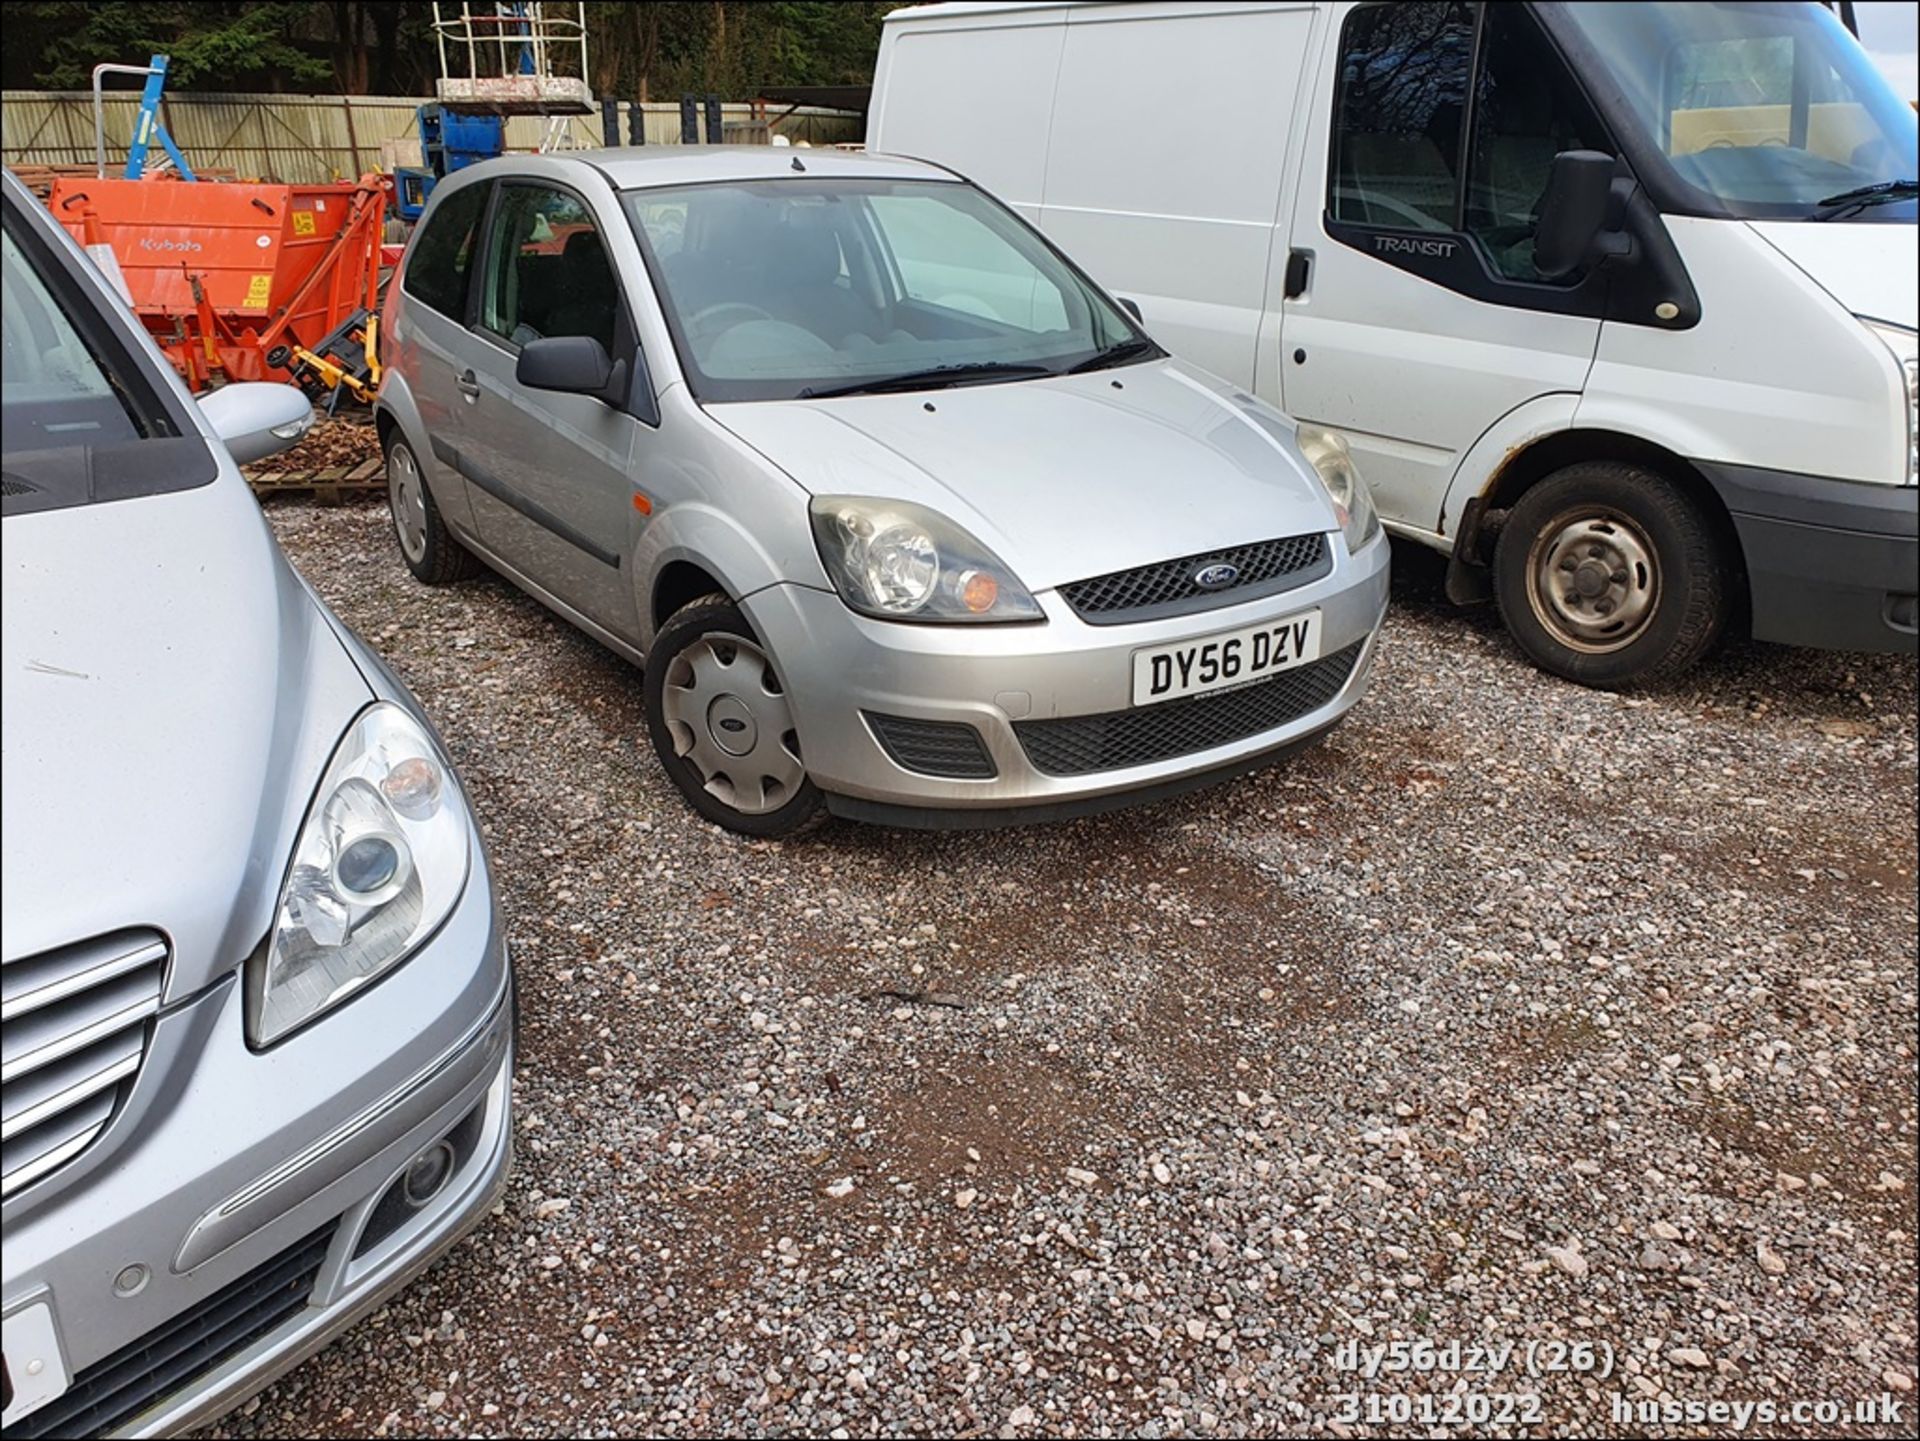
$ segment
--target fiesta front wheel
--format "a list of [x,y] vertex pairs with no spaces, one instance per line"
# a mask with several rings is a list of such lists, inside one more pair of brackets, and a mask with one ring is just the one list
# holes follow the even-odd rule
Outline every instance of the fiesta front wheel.
[[665,622],[645,660],[644,691],[650,738],[660,762],[687,802],[706,819],[739,833],[764,839],[791,836],[826,818],[823,795],[807,776],[788,694],[773,661],[736,605],[722,595],[709,595],[684,605]]

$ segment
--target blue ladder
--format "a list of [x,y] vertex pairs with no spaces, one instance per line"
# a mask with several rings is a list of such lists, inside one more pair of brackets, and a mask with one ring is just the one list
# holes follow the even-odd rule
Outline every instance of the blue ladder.
[[152,56],[134,127],[124,174],[126,179],[139,179],[144,173],[151,144],[157,139],[185,181],[193,181],[197,178],[160,119],[159,108],[164,89],[169,57],[162,54]]

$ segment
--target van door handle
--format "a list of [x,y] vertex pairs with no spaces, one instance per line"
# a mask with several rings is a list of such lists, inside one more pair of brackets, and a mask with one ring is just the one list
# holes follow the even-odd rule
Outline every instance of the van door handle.
[[1310,253],[1296,249],[1290,251],[1285,269],[1283,294],[1285,299],[1294,299],[1304,294],[1308,288],[1312,258]]
[[477,400],[482,392],[472,369],[461,374],[456,381],[457,387],[461,394],[470,401]]

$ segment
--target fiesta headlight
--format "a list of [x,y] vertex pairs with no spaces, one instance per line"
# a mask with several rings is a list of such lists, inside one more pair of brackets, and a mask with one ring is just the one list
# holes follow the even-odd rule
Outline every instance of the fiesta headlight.
[[472,824],[463,795],[437,745],[421,724],[399,705],[382,701],[365,710],[343,737],[327,768],[297,841],[266,948],[248,968],[246,1006],[249,1040],[256,1046],[270,1045],[337,1005],[407,958],[443,921],[465,889],[469,869]]
[[1350,554],[1357,552],[1380,531],[1379,521],[1369,490],[1359,474],[1344,438],[1336,432],[1317,426],[1302,424],[1297,427],[1296,441],[1303,455],[1313,467],[1331,497]]
[[839,596],[854,610],[881,619],[927,622],[1000,622],[1041,620],[1045,615],[1024,586],[987,547],[955,523],[926,508],[908,502],[850,496],[822,496],[810,502],[810,520],[823,565]]

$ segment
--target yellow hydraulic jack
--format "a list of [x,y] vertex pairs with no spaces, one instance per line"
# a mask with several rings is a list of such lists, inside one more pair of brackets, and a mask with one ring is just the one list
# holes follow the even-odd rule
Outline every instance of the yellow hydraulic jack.
[[383,375],[377,352],[379,316],[365,309],[356,311],[312,349],[297,345],[277,347],[266,356],[269,365],[287,369],[295,382],[331,415],[336,411],[343,395],[370,407]]

